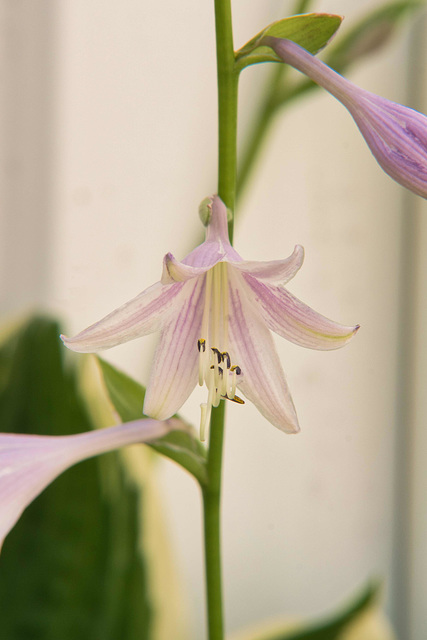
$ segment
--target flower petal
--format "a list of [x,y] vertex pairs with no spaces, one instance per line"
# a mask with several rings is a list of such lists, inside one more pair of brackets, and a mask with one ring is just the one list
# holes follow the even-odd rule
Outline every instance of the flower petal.
[[234,263],[243,261],[242,259],[235,249],[229,244],[224,244],[217,242],[209,241],[205,241],[183,259],[182,264],[197,267],[213,266],[220,261],[225,261]]
[[359,328],[358,324],[352,327],[338,324],[319,314],[299,300],[282,287],[278,286],[268,285],[250,276],[244,275],[243,278],[254,295],[254,300],[267,326],[279,335],[303,347],[321,350],[332,350],[344,346],[355,334]]
[[223,255],[211,254],[207,251],[205,266],[191,266],[183,262],[177,261],[171,253],[166,254],[163,261],[163,271],[161,281],[163,285],[173,284],[179,282],[184,282],[204,274],[208,270],[217,264],[222,259]]
[[229,327],[230,353],[233,362],[240,367],[242,372],[238,387],[248,399],[254,403],[267,420],[286,433],[295,433],[299,431],[298,421],[295,410],[271,335],[246,298],[246,293],[241,289],[239,274],[230,274],[229,289],[230,313]]
[[60,336],[66,346],[73,351],[88,353],[110,348],[117,345],[153,332],[159,329],[164,319],[176,309],[176,302],[183,285],[179,283],[172,285],[164,286],[158,282],[102,319],[71,338]]
[[229,243],[227,210],[221,199],[217,195],[212,197],[210,206],[211,214],[206,230],[206,241],[197,247],[183,260],[183,264],[198,267],[214,266],[218,262],[222,260],[227,261],[241,261],[241,257]]
[[184,423],[176,419],[165,422],[145,419],[71,436],[45,436],[14,434],[0,434],[0,550],[5,537],[15,524],[26,507],[59,475],[67,468],[87,458],[127,445],[156,439],[161,437],[173,429],[184,427]]
[[169,322],[163,327],[153,363],[144,403],[144,413],[157,419],[163,420],[173,415],[185,401],[196,385],[198,373],[198,355],[197,342],[200,336],[204,299],[204,284],[205,278],[201,277],[185,283],[180,298],[180,310],[171,317]]
[[206,232],[206,242],[218,242],[222,244],[230,244],[229,240],[228,225],[228,215],[226,206],[218,195],[213,195],[210,206],[211,210],[211,214],[209,222]]
[[296,245],[292,255],[285,259],[281,260],[263,262],[257,261],[241,261],[237,263],[233,262],[233,266],[240,271],[261,280],[272,283],[286,283],[294,277],[302,265],[304,258],[304,250],[302,246]]

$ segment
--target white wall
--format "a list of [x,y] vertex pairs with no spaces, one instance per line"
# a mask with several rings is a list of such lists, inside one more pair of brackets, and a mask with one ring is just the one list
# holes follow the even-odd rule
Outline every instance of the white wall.
[[[342,351],[327,353],[306,351],[279,339],[277,343],[300,418],[302,434],[289,438],[271,427],[252,406],[229,407],[224,476],[224,547],[227,626],[230,631],[259,619],[284,613],[313,614],[333,606],[374,574],[388,580],[390,609],[400,625],[410,612],[414,632],[410,640],[422,640],[426,625],[422,603],[426,593],[424,514],[425,461],[423,371],[423,305],[415,303],[419,343],[415,448],[401,452],[403,430],[412,433],[398,400],[402,377],[401,274],[406,265],[401,250],[405,200],[401,189],[379,170],[347,112],[329,96],[319,92],[315,98],[296,104],[275,127],[258,172],[244,200],[234,242],[242,256],[260,260],[288,256],[297,242],[306,248],[306,263],[289,289],[320,312],[344,324],[359,323],[363,326],[354,341]],[[70,333],[85,327],[159,278],[163,253],[170,250],[183,257],[199,234],[198,202],[216,189],[216,85],[212,2],[68,1],[1,0],[1,18],[8,36],[4,65],[5,163],[14,180],[5,179],[1,236],[2,276],[7,311],[40,300],[66,319]],[[199,497],[192,481],[167,462],[160,471],[171,532],[194,615],[195,638],[203,637],[203,588]],[[392,99],[405,101],[405,31],[395,45],[351,74],[356,83]],[[282,15],[277,2],[234,0],[235,42],[238,47],[264,25]],[[109,351],[108,357],[145,381],[154,343],[150,338]],[[240,112],[244,131],[264,83],[266,67],[246,70],[242,79]],[[346,15],[346,25],[373,2],[323,1],[315,8]],[[399,594],[405,578],[400,560],[407,557],[410,539],[414,550],[409,578],[417,595],[410,606]],[[427,283],[420,277],[410,302],[424,301]],[[409,469],[413,454],[417,457],[411,482],[400,474],[403,456]],[[186,403],[185,414],[198,422],[198,398]],[[412,485],[410,518],[401,498]],[[427,214],[425,203],[416,202],[420,217]],[[419,262],[415,267],[424,275],[426,266]]]

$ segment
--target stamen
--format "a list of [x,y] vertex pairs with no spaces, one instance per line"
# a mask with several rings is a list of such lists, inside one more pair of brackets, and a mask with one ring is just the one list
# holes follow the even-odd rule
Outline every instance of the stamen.
[[201,404],[200,433],[200,439],[204,442],[211,418],[212,407],[217,407],[222,399],[227,399],[243,405],[243,400],[236,395],[237,377],[241,372],[240,367],[231,364],[231,357],[228,349],[228,310],[229,300],[228,267],[226,263],[219,263],[206,273],[205,284],[205,300],[200,337],[197,343],[199,355],[199,385],[203,387],[204,383],[208,390],[208,397],[206,402]]
[[226,396],[227,394],[227,389],[229,376],[229,372],[227,368],[223,373],[223,374],[221,378],[221,387],[220,392],[221,396]]
[[216,357],[214,357],[214,361],[212,367],[211,365],[211,369],[213,369],[214,379],[214,384],[215,388],[217,388],[219,384],[220,377],[219,376],[219,370],[218,361]]
[[231,365],[231,361],[229,353],[226,351],[225,351],[221,353],[222,359],[223,362],[227,362],[227,369],[230,369]]
[[218,386],[216,389],[215,387],[215,392],[213,396],[212,406],[216,408],[217,407],[219,406],[221,400],[221,396],[220,389]]
[[[217,369],[219,373],[220,377],[223,377],[223,368],[219,366],[218,365]],[[215,365],[211,365],[210,368],[211,370],[215,370]]]
[[240,396],[235,395],[233,399],[231,399],[232,401],[237,403],[241,405],[246,403],[244,401],[244,400],[239,397]]
[[207,356],[206,351],[206,339],[198,339],[199,362],[199,379],[198,377],[199,386],[203,386],[204,382],[206,365]]
[[222,355],[218,348],[212,347],[211,350],[217,358],[218,365],[221,361],[222,363]]
[[229,371],[232,372],[231,379],[231,385],[228,394],[227,394],[229,399],[233,400],[235,396],[236,389],[237,383],[237,375],[241,375],[241,371],[240,367],[236,366],[232,366]]

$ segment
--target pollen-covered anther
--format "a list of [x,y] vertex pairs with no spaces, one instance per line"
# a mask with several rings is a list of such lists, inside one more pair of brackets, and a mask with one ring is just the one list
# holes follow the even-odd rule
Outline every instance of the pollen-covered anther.
[[226,395],[227,396],[221,396],[225,399],[227,399],[238,404],[245,404],[245,402],[243,399],[236,395],[232,398]]
[[218,364],[222,362],[222,355],[218,348],[213,347],[211,350],[213,353],[215,357],[216,355],[216,360]]
[[197,346],[199,353],[199,375],[198,380],[199,386],[203,386],[205,379],[206,371],[209,367],[209,354],[206,350],[206,340],[202,338],[197,341]]
[[225,362],[226,362],[227,369],[230,369],[231,367],[231,361],[229,353],[226,351],[225,351],[221,353],[222,361]]

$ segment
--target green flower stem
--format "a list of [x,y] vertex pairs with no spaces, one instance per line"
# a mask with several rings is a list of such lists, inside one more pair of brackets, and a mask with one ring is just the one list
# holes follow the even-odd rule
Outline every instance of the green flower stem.
[[[215,0],[215,12],[218,92],[218,194],[229,209],[234,212],[236,193],[237,155],[237,128],[238,74],[235,70],[235,59],[233,43],[232,21],[230,0]],[[221,544],[221,487],[223,446],[225,415],[225,404],[223,400],[218,407],[212,411],[207,467],[207,481],[202,486],[204,517],[206,579],[208,634],[209,640],[223,640],[224,636],[222,593]],[[233,236],[233,218],[229,224],[230,242]]]
[[224,636],[222,593],[221,546],[220,516],[221,494],[222,459],[224,431],[225,403],[223,400],[218,407],[212,411],[208,460],[207,464],[208,482],[202,489],[203,493],[206,579],[207,601],[208,635],[209,640],[223,640]]
[[[239,73],[235,69],[235,59],[233,43],[231,8],[230,0],[215,0],[216,45],[217,51],[218,110],[218,194],[229,209],[234,213],[236,192],[237,156],[237,120],[238,86]],[[230,241],[232,241],[233,231],[233,220],[229,223]]]

